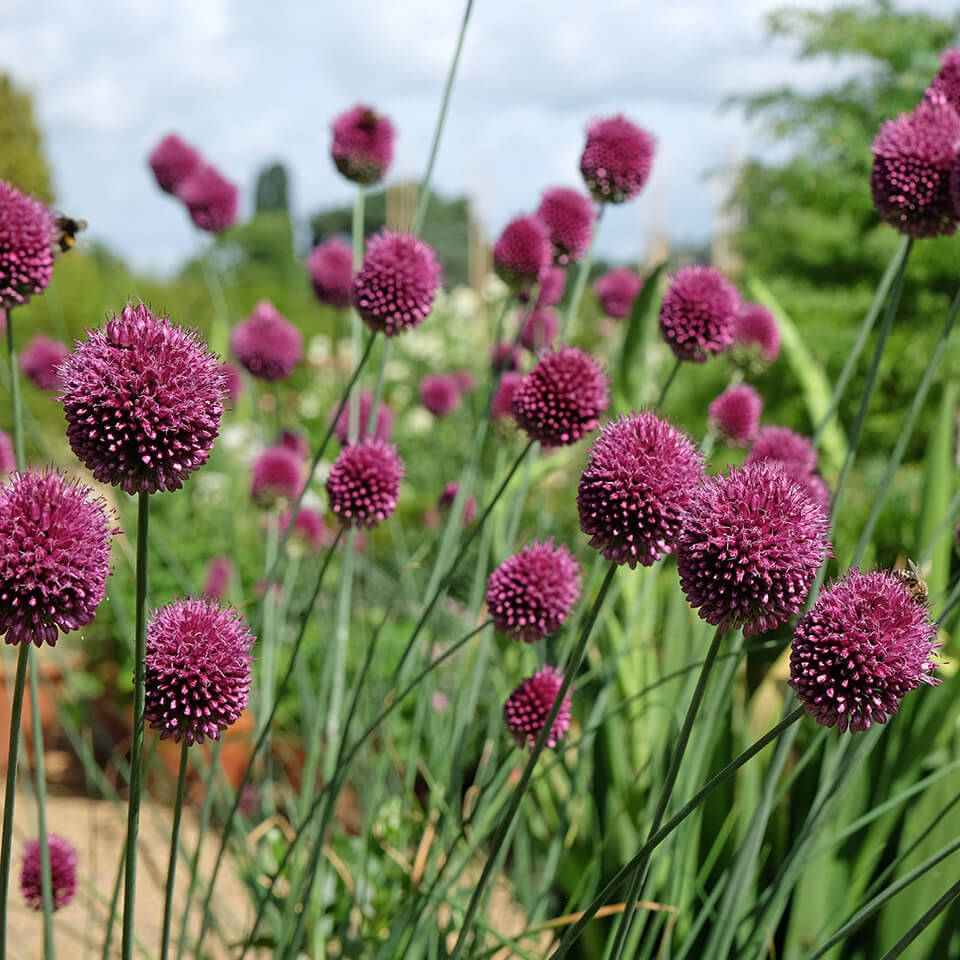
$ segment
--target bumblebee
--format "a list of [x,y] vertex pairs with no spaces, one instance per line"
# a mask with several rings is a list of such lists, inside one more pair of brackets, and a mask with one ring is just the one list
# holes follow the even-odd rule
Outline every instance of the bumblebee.
[[926,582],[922,579],[919,569],[913,561],[907,560],[907,569],[895,569],[891,571],[909,590],[912,598],[915,602],[925,605],[928,601],[928,588]]
[[65,253],[76,245],[78,233],[86,229],[87,221],[60,215],[55,218],[56,231],[53,236],[51,243],[55,254]]

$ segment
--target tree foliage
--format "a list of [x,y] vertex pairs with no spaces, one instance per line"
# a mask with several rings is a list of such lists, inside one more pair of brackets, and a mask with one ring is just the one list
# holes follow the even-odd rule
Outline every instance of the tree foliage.
[[32,194],[48,203],[53,199],[50,170],[43,152],[42,138],[34,120],[32,99],[29,93],[17,88],[7,74],[0,74],[0,178],[11,183],[23,192]]

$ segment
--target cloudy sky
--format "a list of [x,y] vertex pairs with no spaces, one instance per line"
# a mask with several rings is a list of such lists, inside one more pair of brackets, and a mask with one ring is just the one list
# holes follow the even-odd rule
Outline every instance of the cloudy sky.
[[[462,11],[461,0],[314,0],[91,0],[58,4],[57,16],[37,0],[5,0],[0,67],[32,91],[54,171],[59,208],[90,221],[90,235],[105,240],[141,268],[165,272],[196,249],[196,235],[178,204],[155,188],[144,158],[166,132],[179,132],[241,186],[248,211],[256,170],[279,159],[291,172],[294,208],[299,215],[350,201],[351,187],[336,174],[329,157],[331,117],[361,100],[390,115],[398,130],[393,177],[418,178],[422,172]],[[579,183],[577,166],[585,124],[593,117],[620,111],[655,134],[660,144],[646,195],[606,216],[598,239],[602,254],[622,260],[641,254],[657,224],[679,241],[709,237],[721,186],[705,177],[707,170],[737,162],[757,148],[737,111],[720,111],[727,95],[789,83],[815,88],[829,77],[825,64],[795,64],[791,44],[766,39],[763,19],[776,0],[673,0],[662,5],[630,0],[476,0],[437,169],[436,184],[442,192],[471,194],[491,236],[513,215],[533,209],[544,187]],[[909,5],[949,11],[954,0],[918,0]],[[828,0],[803,0],[806,7],[828,7]]]

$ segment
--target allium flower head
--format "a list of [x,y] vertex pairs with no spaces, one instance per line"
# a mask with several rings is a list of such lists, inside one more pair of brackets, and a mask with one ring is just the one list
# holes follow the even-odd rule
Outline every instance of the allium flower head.
[[393,444],[369,439],[361,443],[344,447],[331,468],[326,484],[331,511],[345,526],[361,526],[372,528],[391,516],[397,505],[400,483],[404,472],[402,463]]
[[927,604],[914,599],[907,585],[886,570],[867,573],[854,569],[821,592],[814,606],[799,623],[792,640],[789,682],[808,714],[821,725],[857,732],[869,729],[874,722],[882,724],[898,711],[901,699],[911,690],[939,682],[933,675],[938,663],[930,658],[940,644],[936,642],[937,626],[931,621]]
[[[535,309],[525,316],[519,338],[519,342],[525,347],[532,351],[539,351],[552,346],[559,328],[559,318],[554,310],[549,307]],[[522,319],[525,314],[521,314]]]
[[678,359],[702,364],[708,357],[726,351],[733,342],[735,321],[740,308],[740,299],[736,288],[718,271],[710,267],[693,266],[680,269],[672,279],[664,298],[660,313],[660,328],[664,338]]
[[331,150],[332,157],[339,172],[348,179],[361,185],[371,185],[380,181],[385,175],[392,161],[395,130],[390,120],[368,105],[359,105],[339,115],[332,124],[333,140]]
[[651,171],[655,147],[655,140],[649,133],[633,124],[621,115],[593,121],[587,128],[587,139],[580,163],[580,171],[588,188],[598,202],[621,203],[636,196],[645,185]]
[[513,416],[513,399],[523,379],[523,375],[516,372],[509,371],[502,374],[502,375],[491,405],[490,416],[494,419],[503,419]]
[[493,266],[498,276],[516,293],[529,293],[532,287],[541,282],[552,263],[552,250],[549,230],[546,224],[537,216],[520,216],[509,222],[494,245],[493,252]]
[[207,577],[202,594],[216,602],[220,602],[227,593],[234,573],[234,564],[231,558],[226,556],[215,556],[210,559],[207,569]]
[[530,643],[538,641],[561,627],[580,594],[580,567],[566,546],[560,545],[555,547],[551,539],[544,542],[535,542],[499,565],[490,575],[487,582],[486,601],[496,629],[516,639]]
[[222,233],[237,220],[239,199],[238,188],[211,165],[201,163],[181,182],[177,190],[177,196],[185,205],[194,224],[200,229],[214,233]]
[[578,348],[563,346],[558,350],[544,353],[535,367],[523,377],[513,397],[512,410],[518,424],[532,439],[552,447],[573,444],[597,426],[599,416],[606,410],[609,403],[609,387],[607,379],[596,361]]
[[322,242],[312,250],[307,261],[307,267],[317,299],[322,303],[338,308],[348,307],[350,303],[353,275],[353,257],[350,245],[337,236]]
[[39,647],[44,641],[55,646],[59,631],[67,633],[91,622],[103,597],[109,569],[111,518],[102,499],[93,499],[89,488],[52,471],[29,470],[12,476],[0,489],[0,634],[5,634],[7,644],[35,643]]
[[36,387],[43,390],[53,390],[59,386],[59,378],[56,370],[70,352],[66,346],[39,333],[25,345],[20,357],[20,368]]
[[[442,509],[448,509],[452,507],[459,491],[459,483],[451,482],[446,485],[437,500],[437,506]],[[462,512],[462,524],[464,528],[468,527],[476,515],[477,505],[476,500],[472,494],[468,494],[464,500]]]
[[925,98],[944,101],[960,113],[960,48],[951,48],[944,52],[940,57],[941,67],[925,94]]
[[589,247],[595,216],[594,208],[589,198],[576,190],[568,188],[553,188],[544,193],[536,215],[548,228],[555,261],[560,264],[575,262],[581,259]]
[[229,405],[228,409],[234,408],[240,395],[244,391],[245,387],[240,371],[233,363],[226,361],[220,364],[220,368],[224,378],[224,392]]
[[917,238],[954,234],[960,215],[954,207],[950,191],[950,169],[960,145],[960,115],[943,99],[927,98],[910,114],[904,114],[882,125],[872,144],[874,159],[871,183],[874,206],[882,219],[903,234]]
[[674,549],[684,510],[689,506],[695,490],[704,481],[703,461],[690,436],[650,411],[641,411],[621,418],[604,426],[590,450],[588,462],[581,476],[577,500],[581,530],[590,537],[590,544],[611,561],[634,568],[638,563],[649,566]]
[[88,332],[88,342],[79,344],[59,368],[68,439],[73,451],[98,481],[117,485],[130,494],[179,489],[188,475],[207,462],[220,426],[225,388],[224,376],[220,364],[194,331],[186,331],[163,316],[154,316],[144,304],[128,305],[99,329]]
[[279,313],[269,300],[261,300],[255,305],[251,314],[247,319],[233,328],[230,338],[230,348],[241,364],[254,377],[270,382],[287,378],[302,358],[303,340],[299,329]]
[[287,447],[282,445],[268,448],[258,456],[253,465],[251,487],[251,495],[254,500],[263,505],[268,505],[278,500],[295,500],[299,494],[304,484],[304,469],[303,460],[300,455]]
[[766,460],[778,462],[783,466],[788,475],[796,477],[812,473],[817,467],[817,455],[810,440],[785,427],[777,426],[766,426],[759,430],[755,444],[746,458],[745,466]]
[[711,429],[726,443],[731,446],[747,446],[757,438],[759,421],[763,406],[763,400],[754,388],[746,384],[738,384],[725,390],[710,404],[708,421]]
[[[523,681],[511,694],[504,706],[504,723],[518,745],[533,749],[559,693],[564,680],[563,672],[547,664],[540,671]],[[549,733],[545,746],[552,749],[558,744],[568,730],[571,716],[570,698],[568,693],[564,698]]]
[[731,350],[732,357],[738,365],[755,373],[761,373],[774,362],[779,354],[781,345],[779,331],[773,314],[765,307],[757,303],[744,303],[737,315],[734,325],[734,340]]
[[[563,267],[553,266],[546,270],[542,276],[535,304],[536,308],[554,306],[562,299],[566,283],[566,271]],[[517,298],[521,303],[528,304],[531,299],[531,290],[518,292]]]
[[11,439],[7,433],[0,429],[0,474],[7,474],[12,473],[15,469],[15,456]]
[[830,551],[827,519],[818,505],[776,465],[759,463],[711,479],[695,491],[683,519],[676,549],[681,588],[702,619],[724,630],[741,627],[746,636],[767,631],[788,620],[801,607],[817,571]]
[[455,377],[450,374],[429,374],[423,377],[419,385],[419,391],[422,403],[430,413],[437,417],[444,417],[455,411],[460,406],[460,394]]
[[[51,887],[53,902],[52,906],[55,911],[69,904],[75,896],[77,877],[77,855],[75,849],[71,843],[59,835],[50,833],[47,837],[47,845],[49,854]],[[23,862],[20,878],[20,887],[28,907],[36,911],[43,910],[42,872],[40,842],[35,840],[25,843]]]
[[628,318],[632,310],[633,304],[643,285],[643,280],[632,270],[625,267],[610,270],[598,279],[594,285],[594,289],[600,300],[603,309],[608,316],[618,319]]
[[279,439],[279,445],[285,447],[293,452],[303,461],[309,460],[310,456],[310,447],[309,438],[301,432],[286,429],[281,432]]
[[389,441],[393,424],[393,410],[383,402],[377,409],[375,417],[371,420],[373,404],[373,393],[366,389],[362,389],[352,394],[336,422],[333,432],[341,444],[349,443],[350,408],[355,401],[358,405],[358,440],[361,441],[370,436],[379,441]]
[[353,282],[353,303],[361,317],[370,328],[390,336],[415,328],[430,314],[442,274],[435,252],[428,244],[410,234],[399,233],[384,229],[369,241],[365,258]]
[[187,144],[175,134],[169,134],[160,141],[149,154],[148,162],[160,189],[168,193],[176,194],[181,185],[202,162],[199,152]]
[[519,368],[522,357],[521,350],[510,341],[502,341],[493,345],[491,352],[491,367],[494,373],[515,371]]
[[44,204],[30,195],[25,195],[6,181],[0,180],[0,309],[8,309],[27,302],[32,295],[42,293],[51,281],[53,270],[53,252],[51,244],[56,229],[53,215]]
[[223,609],[209,598],[177,600],[154,612],[147,630],[145,717],[151,728],[159,730],[161,739],[186,740],[187,744],[202,743],[206,737],[215,740],[240,717],[247,705],[251,676],[251,651],[255,641],[242,615],[234,609]]
[[[294,521],[293,529],[291,536],[291,541],[297,541],[313,553],[318,552],[327,541],[328,533],[322,514],[306,506],[301,506]],[[290,524],[290,513],[289,511],[280,518],[280,532],[286,531]]]

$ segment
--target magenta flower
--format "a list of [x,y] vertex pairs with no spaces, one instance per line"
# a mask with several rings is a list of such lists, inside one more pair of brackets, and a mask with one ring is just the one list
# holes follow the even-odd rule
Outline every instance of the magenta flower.
[[59,366],[70,352],[66,346],[39,333],[25,345],[20,357],[20,368],[36,387],[43,390],[56,390],[60,383],[57,371]]
[[410,234],[398,233],[385,229],[369,240],[363,263],[353,282],[353,303],[359,314],[370,328],[390,336],[415,328],[430,314],[443,271],[434,250],[427,244]]
[[73,451],[98,481],[117,485],[130,494],[180,489],[188,475],[207,462],[220,426],[225,388],[223,369],[195,332],[184,330],[164,316],[155,317],[144,304],[128,304],[102,328],[88,332],[88,342],[79,344],[59,368],[68,440]]
[[588,542],[608,560],[634,568],[639,563],[647,567],[674,550],[684,512],[689,506],[695,491],[705,478],[702,458],[688,435],[651,411],[641,411],[606,424],[590,450],[587,465],[580,478],[577,501],[581,530],[592,539]]
[[385,175],[392,161],[395,130],[390,120],[369,106],[359,105],[339,115],[332,124],[333,139],[331,154],[338,171],[349,180],[362,185],[371,185],[380,181]]
[[554,260],[561,265],[581,260],[589,247],[595,216],[594,208],[589,198],[576,190],[568,188],[554,188],[544,193],[536,215],[548,227]]
[[242,615],[234,609],[223,609],[208,598],[177,600],[154,612],[147,630],[145,717],[152,729],[160,730],[160,739],[186,740],[188,744],[203,743],[205,738],[215,740],[240,717],[247,705],[251,676],[251,651],[255,641]]
[[211,165],[201,163],[182,181],[177,189],[177,196],[185,205],[194,224],[200,229],[214,233],[222,233],[237,220],[239,199],[238,188]]
[[444,374],[428,374],[420,380],[419,391],[422,403],[430,413],[439,418],[445,417],[455,411],[460,406],[460,394],[456,380],[452,375]]
[[383,402],[378,406],[375,417],[372,422],[373,395],[371,391],[362,389],[352,394],[336,422],[333,433],[342,444],[347,444],[349,440],[350,408],[354,402],[358,402],[358,440],[361,441],[370,436],[379,441],[389,441],[393,424],[393,410]]
[[683,592],[703,620],[724,630],[742,627],[745,636],[761,633],[784,623],[801,608],[813,579],[830,550],[827,519],[820,508],[776,464],[759,463],[712,478],[696,490],[685,513],[676,546],[678,571]]
[[761,373],[777,359],[781,345],[778,327],[772,313],[765,307],[757,303],[743,303],[734,324],[734,340],[731,351],[734,361],[743,367],[757,373]]
[[0,489],[0,634],[5,634],[7,644],[31,643],[55,645],[60,632],[67,633],[91,622],[104,595],[109,566],[112,519],[102,498],[93,498],[91,489],[52,470],[15,473]]
[[160,141],[149,154],[148,162],[160,189],[168,193],[177,194],[180,186],[202,163],[202,158],[198,152],[174,134],[169,134]]
[[533,643],[559,630],[580,594],[580,573],[579,566],[568,548],[562,545],[554,547],[552,540],[535,542],[516,555],[509,557],[490,574],[487,583],[486,601],[496,629],[518,640]]
[[229,407],[226,409],[231,409],[235,408],[239,395],[245,391],[245,384],[238,368],[232,362],[225,361],[219,365],[224,378],[224,390]]
[[595,120],[587,127],[587,139],[580,163],[580,171],[589,190],[597,202],[621,203],[638,195],[646,183],[651,171],[655,147],[654,138],[647,132],[631,123],[621,115]]
[[797,476],[791,477],[807,494],[813,502],[819,506],[825,516],[829,518],[831,505],[831,495],[827,486],[820,476],[815,473],[811,473],[804,476]]
[[[562,299],[566,283],[566,272],[563,267],[551,266],[545,272],[542,277],[535,305],[536,308],[554,306]],[[531,298],[531,291],[522,291],[517,294],[517,298],[521,303],[528,304]]]
[[887,570],[863,573],[855,568],[821,592],[812,610],[799,622],[792,640],[789,682],[808,714],[821,725],[857,732],[869,729],[874,722],[882,724],[898,711],[901,699],[911,690],[940,682],[933,675],[939,663],[930,659],[937,647],[937,626],[930,618],[927,603],[915,601],[907,585]]
[[678,359],[702,364],[708,357],[725,351],[732,345],[736,318],[740,308],[740,299],[736,288],[716,269],[699,266],[682,268],[675,274],[665,295],[660,313],[660,328],[664,338]]
[[397,505],[400,483],[404,472],[403,465],[393,445],[380,441],[368,439],[362,443],[343,447],[331,469],[326,484],[331,511],[345,526],[361,526],[372,528],[391,516]]
[[541,282],[552,263],[552,250],[549,230],[545,223],[536,216],[520,216],[509,222],[494,245],[493,252],[493,265],[497,275],[517,294],[528,294],[533,286]]
[[295,453],[301,460],[306,461],[310,459],[310,447],[309,438],[302,433],[286,429],[281,432],[279,439],[279,445],[285,447]]
[[[564,680],[563,672],[547,664],[540,671],[523,681],[511,694],[504,706],[504,722],[518,746],[533,749],[546,723],[547,718],[558,696]],[[564,698],[546,740],[545,746],[552,749],[558,744],[568,730],[571,716],[570,698],[568,693]]]
[[[437,506],[441,509],[450,509],[453,505],[459,491],[459,483],[451,482],[446,485],[437,500]],[[477,507],[477,502],[473,495],[468,494],[464,500],[461,519],[463,528],[468,527],[476,515]]]
[[633,308],[633,304],[643,285],[642,279],[633,271],[624,267],[608,271],[595,282],[594,289],[601,302],[601,306],[608,316],[618,319],[623,319],[629,316]]
[[535,367],[523,377],[513,397],[512,410],[518,424],[531,439],[550,446],[562,446],[574,443],[597,426],[599,416],[606,410],[609,403],[609,384],[600,367],[591,356],[574,347],[564,346],[558,350],[544,353]]
[[15,469],[15,456],[11,439],[9,435],[0,429],[0,474],[7,474],[12,473]]
[[353,257],[350,245],[338,237],[333,237],[317,245],[311,252],[307,261],[307,267],[316,296],[320,302],[336,308],[344,308],[350,305],[353,275]]
[[925,94],[925,99],[944,101],[960,114],[960,48],[951,48],[944,52],[940,57],[941,67]]
[[258,456],[253,465],[251,487],[251,496],[259,505],[268,506],[278,500],[295,500],[303,487],[304,479],[304,469],[302,456],[285,446],[275,446],[266,449]]
[[511,372],[517,371],[521,362],[522,354],[519,348],[509,341],[502,341],[493,345],[491,349],[491,368],[494,373]]
[[776,461],[783,466],[788,475],[795,477],[807,475],[816,470],[817,456],[810,440],[785,427],[777,426],[767,426],[760,429],[754,446],[746,458],[745,466],[765,460]]
[[[551,347],[556,337],[559,327],[559,318],[553,308],[546,307],[535,309],[526,315],[519,337],[519,341],[523,346],[532,351],[538,351]],[[525,315],[521,314],[521,319]]]
[[[77,852],[71,843],[57,834],[50,833],[46,836],[49,855],[52,899],[52,909],[56,911],[69,904],[75,896],[77,879]],[[37,911],[43,910],[43,900],[41,854],[39,841],[35,840],[25,843],[23,862],[20,878],[20,887],[28,908]]]
[[286,318],[279,313],[269,300],[261,300],[255,305],[251,314],[247,319],[233,328],[230,338],[230,348],[244,368],[253,376],[268,382],[280,380],[289,376],[302,357],[303,341],[300,331]]
[[502,374],[491,404],[490,417],[496,420],[512,417],[513,413],[513,403],[514,397],[523,380],[523,375],[516,372],[509,371]]
[[0,309],[6,310],[29,301],[32,295],[42,293],[52,280],[54,255],[51,243],[56,229],[53,216],[45,204],[31,196],[22,193],[6,181],[0,180]]
[[[294,521],[293,530],[290,536],[292,542],[298,542],[311,553],[318,553],[328,540],[328,532],[321,513],[302,505]],[[288,511],[280,519],[280,532],[285,532],[290,524],[290,512]]]
[[215,602],[221,602],[227,593],[234,573],[234,564],[231,558],[224,556],[217,556],[211,558],[208,564],[206,581],[202,594]]
[[760,417],[763,407],[763,400],[754,388],[745,384],[740,384],[728,388],[710,404],[708,422],[711,430],[717,434],[721,440],[731,446],[747,446],[757,438]]
[[476,381],[472,372],[465,368],[453,371],[451,375],[454,379],[461,395],[471,393],[476,387]]

